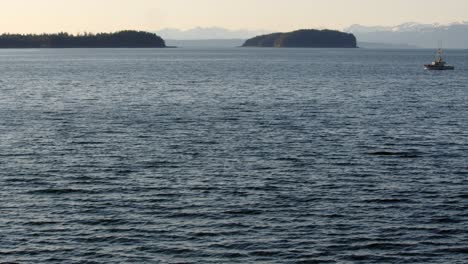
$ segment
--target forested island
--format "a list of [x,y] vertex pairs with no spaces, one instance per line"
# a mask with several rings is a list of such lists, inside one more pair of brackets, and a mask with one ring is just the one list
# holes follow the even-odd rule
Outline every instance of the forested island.
[[165,41],[156,34],[142,31],[125,30],[113,33],[101,33],[95,34],[87,33],[75,35],[63,32],[55,34],[24,34],[7,34],[7,33],[0,35],[0,48],[162,48],[166,47]]
[[357,42],[356,37],[352,34],[331,30],[298,30],[293,32],[283,33],[276,33],[259,36],[249,39],[243,44],[243,47],[275,47],[314,48],[357,48]]

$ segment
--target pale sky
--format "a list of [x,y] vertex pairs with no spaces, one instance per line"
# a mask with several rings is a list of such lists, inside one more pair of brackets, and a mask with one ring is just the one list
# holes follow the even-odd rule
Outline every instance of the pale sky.
[[468,21],[468,0],[0,0],[0,32],[31,33],[66,31],[71,33],[84,32],[107,32],[125,29],[156,30],[168,27],[182,29],[217,26],[232,29],[262,29],[274,31],[284,31],[302,28],[321,28],[342,29],[352,24],[373,25],[395,25],[406,22],[439,23],[448,23],[458,21]]

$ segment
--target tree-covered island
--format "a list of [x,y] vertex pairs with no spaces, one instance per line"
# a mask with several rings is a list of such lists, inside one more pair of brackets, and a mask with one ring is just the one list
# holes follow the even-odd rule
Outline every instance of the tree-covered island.
[[357,42],[356,38],[353,34],[330,30],[314,30],[301,30],[285,33],[276,33],[259,36],[249,39],[244,43],[243,47],[283,47],[306,48],[357,48]]
[[165,48],[166,46],[165,41],[156,34],[142,31],[125,30],[113,33],[103,33],[93,34],[87,33],[75,35],[63,32],[54,34],[11,34],[5,33],[0,36],[0,48]]

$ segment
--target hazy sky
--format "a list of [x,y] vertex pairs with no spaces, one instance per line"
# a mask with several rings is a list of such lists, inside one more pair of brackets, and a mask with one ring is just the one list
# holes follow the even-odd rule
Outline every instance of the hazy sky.
[[341,29],[352,24],[375,25],[393,25],[405,22],[447,23],[457,21],[468,20],[468,0],[305,0],[0,0],[0,32],[46,32],[67,31],[73,33],[87,31],[92,32],[128,29],[155,30],[168,27],[186,29],[198,26],[207,27],[216,26],[234,29],[261,29],[282,31],[301,28],[324,28]]

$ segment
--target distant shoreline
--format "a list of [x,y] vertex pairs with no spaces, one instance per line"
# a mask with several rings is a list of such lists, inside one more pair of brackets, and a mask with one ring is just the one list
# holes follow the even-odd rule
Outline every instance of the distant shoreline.
[[142,31],[137,31],[128,30],[112,33],[106,33],[75,35],[62,32],[54,34],[43,34],[39,35],[33,34],[4,34],[0,35],[0,49],[20,49],[33,48],[37,49],[44,48],[101,48],[169,48],[166,45],[164,40],[156,34]]
[[0,46],[0,50],[12,50],[17,49],[21,50],[32,49],[39,49],[43,50],[52,49],[56,50],[65,49],[174,49],[181,48],[176,46],[155,47],[125,47],[121,46],[123,47],[17,47],[1,48]]

